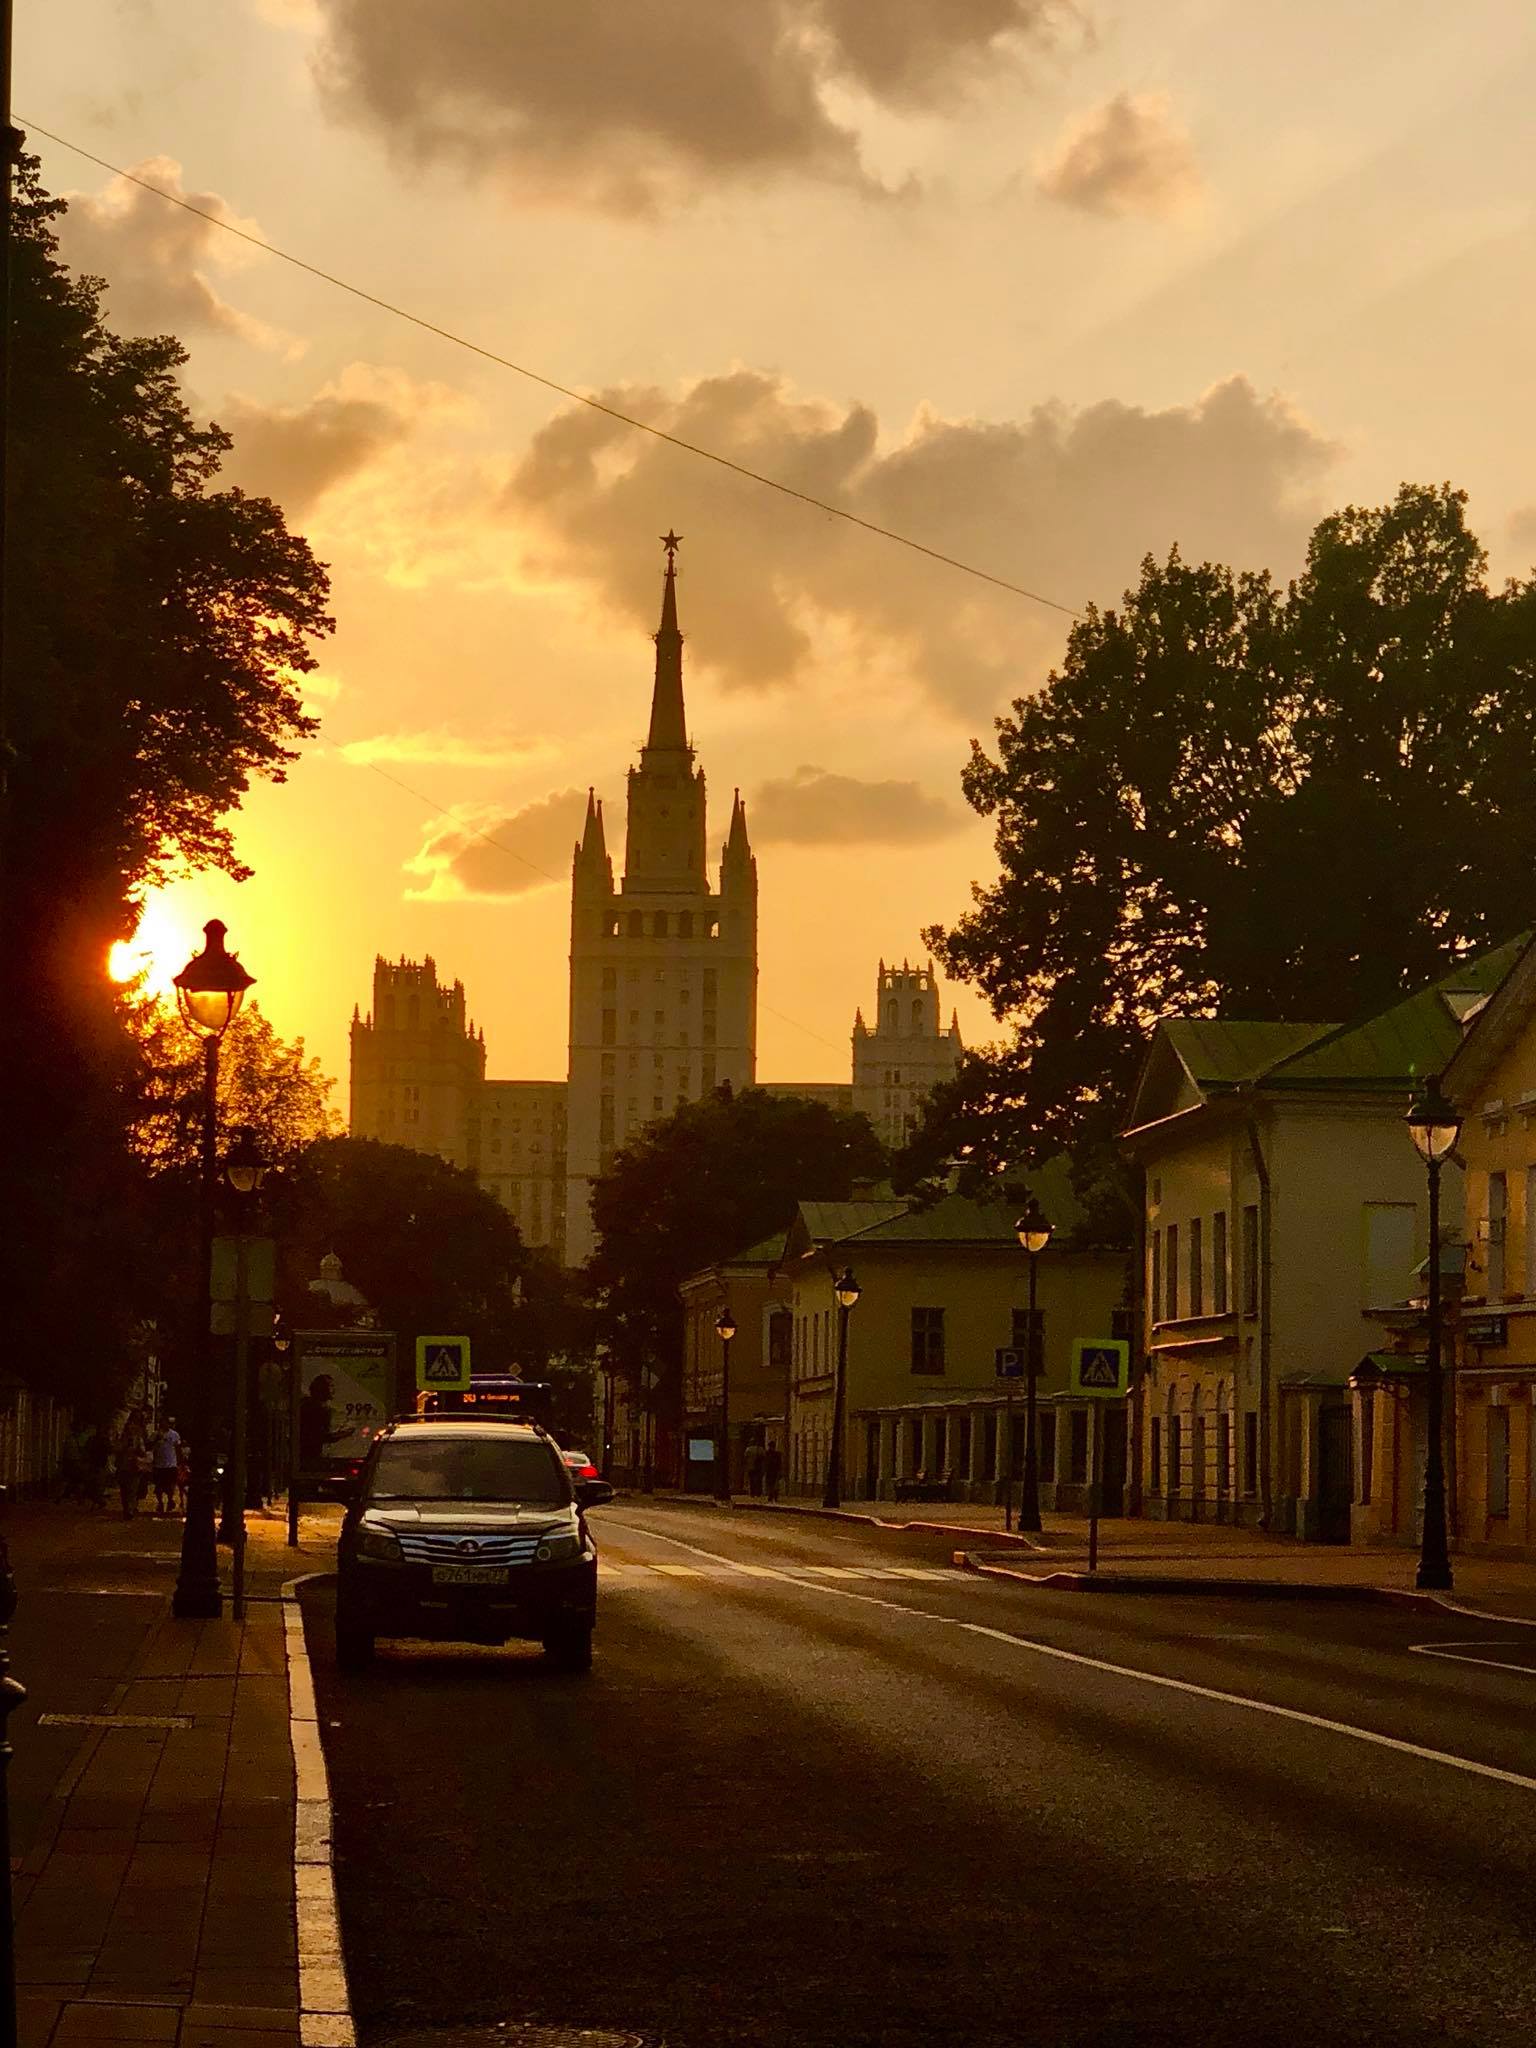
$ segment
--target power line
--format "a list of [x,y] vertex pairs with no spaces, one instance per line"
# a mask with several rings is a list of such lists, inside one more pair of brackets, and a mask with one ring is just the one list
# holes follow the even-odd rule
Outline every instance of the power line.
[[393,316],[557,394],[671,446],[976,579],[1074,619],[1082,617],[1081,609],[1048,597],[861,516],[846,507],[824,500],[702,445],[691,442],[517,362],[301,258],[36,123],[20,118],[26,129],[299,270]]

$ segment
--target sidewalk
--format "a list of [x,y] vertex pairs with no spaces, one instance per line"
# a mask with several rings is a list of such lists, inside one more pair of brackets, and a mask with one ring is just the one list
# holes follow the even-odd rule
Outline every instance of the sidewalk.
[[[171,2048],[289,2048],[300,2041],[351,2043],[350,2021],[301,2014],[295,1847],[295,1772],[282,1582],[330,1565],[334,1539],[325,1519],[307,1517],[300,1551],[286,1550],[280,1521],[250,1517],[248,1619],[192,1622],[170,1616],[181,1523],[98,1515],[70,1508],[18,1507],[6,1525],[23,1604],[41,1574],[60,1582],[37,1593],[75,1619],[84,1640],[77,1670],[47,1674],[78,1745],[29,1832],[13,1842],[20,2048],[97,2048],[97,2044],[139,2042]],[[89,1652],[94,1620],[135,1598],[145,1623],[119,1659],[116,1683]],[[12,1728],[16,1745],[51,1737],[49,1698],[36,1691]],[[18,1657],[16,1676],[35,1687]]]
[[[1412,1596],[1418,1555],[1412,1549],[1308,1544],[1224,1525],[1107,1518],[1100,1522],[1097,1583],[1105,1590],[1184,1592],[1359,1594],[1375,1592]],[[738,1501],[733,1504],[743,1512],[827,1516],[890,1528],[953,1533],[958,1548],[987,1568],[1058,1588],[1086,1587],[1089,1526],[1085,1518],[1046,1515],[1040,1536],[1005,1536],[1001,1508],[953,1503],[911,1505],[863,1501],[832,1512],[809,1502]],[[1536,1564],[1477,1555],[1453,1556],[1455,1593],[1433,1597],[1461,1609],[1480,1610],[1503,1619],[1536,1622]]]

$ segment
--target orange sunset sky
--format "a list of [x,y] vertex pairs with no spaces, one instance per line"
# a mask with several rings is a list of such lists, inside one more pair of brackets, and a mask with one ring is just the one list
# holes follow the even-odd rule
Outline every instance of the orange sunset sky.
[[[18,10],[15,99],[21,125],[38,124],[478,343],[1067,605],[1114,602],[1150,549],[1294,571],[1311,520],[1345,499],[1382,500],[1405,478],[1463,484],[1497,574],[1526,573],[1536,547],[1532,232],[1536,17],[1522,0],[1297,0],[1282,10],[1234,0],[900,0],[433,0],[54,0]],[[588,783],[606,795],[617,842],[624,772],[644,732],[663,530],[678,528],[690,716],[721,838],[734,785],[746,792],[762,880],[760,1075],[845,1079],[848,1026],[882,955],[918,954],[920,926],[959,914],[991,843],[957,790],[969,742],[1060,655],[1066,620],[626,430],[283,265],[34,135],[49,187],[72,197],[65,256],[107,278],[114,325],[181,335],[190,403],[235,433],[231,479],[274,495],[332,568],[338,626],[311,693],[325,726],[285,786],[254,791],[237,833],[254,880],[188,879],[148,905],[139,941],[162,974],[182,963],[205,916],[222,915],[278,1029],[303,1036],[344,1083],[346,1024],[379,952],[432,955],[467,986],[497,1076],[564,1074],[568,855]],[[954,991],[968,1040],[987,1035],[983,1006]]]

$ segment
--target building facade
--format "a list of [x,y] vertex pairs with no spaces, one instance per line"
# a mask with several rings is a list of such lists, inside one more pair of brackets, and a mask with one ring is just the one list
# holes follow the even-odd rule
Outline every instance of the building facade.
[[936,1086],[954,1077],[963,1048],[957,1017],[953,1013],[947,1029],[941,1026],[938,983],[931,963],[915,968],[905,961],[900,968],[879,962],[872,1028],[858,1010],[852,1030],[852,1108],[866,1115],[884,1144],[893,1151],[903,1145],[920,1119],[923,1102]]
[[594,1248],[590,1211],[591,1183],[609,1168],[614,1152],[648,1123],[726,1083],[739,1091],[756,1080],[757,874],[738,791],[713,888],[709,880],[705,777],[687,735],[673,545],[668,548],[648,736],[637,766],[629,770],[624,870],[617,884],[606,845],[602,806],[590,794],[585,829],[573,859],[567,1117],[566,1258],[582,1264]]
[[473,1130],[486,1063],[484,1036],[468,1020],[463,982],[440,985],[435,963],[430,956],[421,962],[375,960],[371,1009],[365,1019],[355,1007],[350,1036],[350,1132],[437,1155],[463,1168],[475,1164]]

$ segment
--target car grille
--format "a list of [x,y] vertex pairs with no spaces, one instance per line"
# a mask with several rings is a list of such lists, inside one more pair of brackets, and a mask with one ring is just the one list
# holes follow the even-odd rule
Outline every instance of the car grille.
[[[434,1564],[447,1563],[507,1566],[523,1565],[532,1561],[545,1532],[521,1532],[480,1536],[470,1539],[455,1535],[396,1530],[404,1561],[414,1564]],[[468,1540],[474,1540],[476,1548],[468,1551],[461,1546]]]

